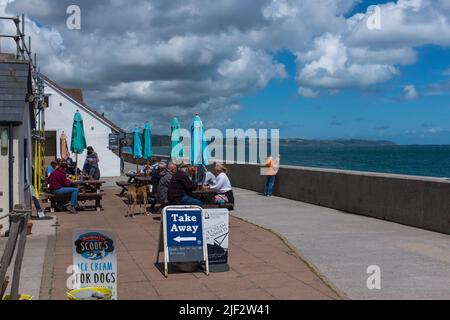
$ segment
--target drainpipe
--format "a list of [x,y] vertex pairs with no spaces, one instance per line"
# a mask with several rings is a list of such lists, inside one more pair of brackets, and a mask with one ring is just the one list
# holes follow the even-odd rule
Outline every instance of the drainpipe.
[[12,212],[14,204],[13,195],[14,195],[13,184],[13,165],[14,161],[13,148],[13,126],[10,124],[8,128],[9,130],[8,137],[9,135],[9,153],[8,151],[9,159],[8,165],[9,181],[9,212]]

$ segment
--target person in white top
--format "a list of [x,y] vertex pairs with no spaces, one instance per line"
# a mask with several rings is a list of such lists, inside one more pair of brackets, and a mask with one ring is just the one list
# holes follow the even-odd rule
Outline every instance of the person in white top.
[[214,174],[209,171],[206,171],[205,174],[205,178],[204,185],[211,186],[215,185],[216,183],[216,178]]
[[215,183],[215,184],[211,186],[212,190],[213,188],[217,194],[221,195],[225,195],[230,203],[234,204],[234,197],[230,181],[227,175],[227,171],[226,167],[221,164],[216,164],[214,170],[216,174]]

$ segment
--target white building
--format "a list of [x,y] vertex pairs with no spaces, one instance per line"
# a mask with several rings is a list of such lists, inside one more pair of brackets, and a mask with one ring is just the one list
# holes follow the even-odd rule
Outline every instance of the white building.
[[[66,133],[69,150],[70,146],[73,118],[77,110],[81,113],[84,125],[84,129],[87,145],[92,146],[99,157],[99,164],[100,172],[102,177],[109,177],[120,176],[120,159],[118,155],[109,149],[109,134],[115,134],[124,133],[125,131],[85,104],[83,100],[81,89],[64,89],[57,84],[46,77],[43,77],[45,85],[45,94],[49,95],[48,102],[48,107],[45,111],[46,158],[47,163],[57,158],[61,158],[60,143],[60,137],[63,132]],[[86,156],[86,150],[84,153],[78,156],[78,168],[82,169]],[[72,159],[75,160],[75,155],[71,154]]]
[[20,204],[31,207],[31,199],[28,187],[32,182],[31,168],[32,156],[32,130],[35,124],[34,117],[33,103],[27,102],[32,92],[30,66],[30,62],[16,60],[14,55],[1,54],[0,57],[0,234],[3,235],[9,230],[9,219],[7,216],[12,210],[15,205]]

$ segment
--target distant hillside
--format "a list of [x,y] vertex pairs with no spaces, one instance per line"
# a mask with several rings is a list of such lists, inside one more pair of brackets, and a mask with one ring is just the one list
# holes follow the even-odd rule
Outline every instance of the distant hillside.
[[383,146],[395,145],[397,144],[391,141],[381,140],[374,140],[352,139],[347,139],[325,140],[311,140],[295,138],[289,139],[280,139],[280,145],[284,146],[288,145],[311,146]]
[[[396,143],[390,141],[382,140],[374,140],[352,139],[321,140],[312,140],[297,138],[290,138],[288,139],[280,139],[280,146],[294,145],[295,146],[383,146],[396,145]],[[152,142],[153,146],[170,146],[170,136],[166,135],[152,135]],[[132,134],[128,134],[127,137],[129,141],[130,146],[132,142]]]
[[171,144],[171,137],[167,135],[152,135],[152,144],[155,146],[170,146]]

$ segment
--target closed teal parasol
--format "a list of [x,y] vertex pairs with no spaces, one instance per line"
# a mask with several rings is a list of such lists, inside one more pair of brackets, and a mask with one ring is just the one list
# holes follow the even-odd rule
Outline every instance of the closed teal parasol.
[[143,143],[144,147],[143,154],[143,158],[146,160],[150,159],[152,156],[152,145],[151,128],[149,123],[147,121],[144,125],[143,134]]
[[81,115],[77,109],[77,111],[74,116],[73,121],[72,134],[71,139],[71,143],[70,148],[71,152],[75,153],[76,157],[75,161],[78,168],[78,154],[81,154],[87,147],[87,145],[84,130],[83,121]]
[[191,164],[196,165],[205,164],[203,165],[208,165],[208,152],[207,143],[204,130],[202,121],[198,115],[196,115],[193,120],[191,126],[191,154],[190,161],[191,159]]
[[137,127],[134,129],[133,136],[133,142],[132,155],[133,157],[136,161],[136,173],[138,170],[138,159],[142,158],[142,147],[140,135],[139,130]]
[[87,147],[84,131],[83,122],[81,115],[78,111],[77,111],[74,116],[71,140],[71,144],[70,149],[73,153],[77,154],[81,154]]
[[172,121],[171,126],[171,158],[173,161],[177,161],[184,156],[184,151],[183,146],[181,140],[180,129],[180,125],[178,120],[175,116]]

